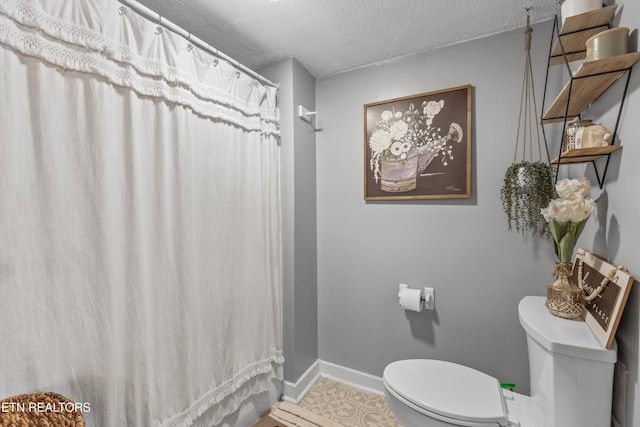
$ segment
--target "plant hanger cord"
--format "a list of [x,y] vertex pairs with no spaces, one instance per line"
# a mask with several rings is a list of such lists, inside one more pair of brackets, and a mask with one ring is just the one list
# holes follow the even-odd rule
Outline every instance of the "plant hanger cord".
[[[530,51],[533,31],[530,25],[529,8],[527,14],[525,33],[525,63],[515,148],[513,162],[505,172],[503,185],[500,191],[503,210],[506,214],[509,231],[513,228],[523,235],[530,231],[532,235],[549,236],[549,228],[546,220],[541,213],[542,209],[546,208],[553,195],[554,190],[549,163],[542,161],[542,148],[540,140],[540,131],[537,114],[537,105],[532,74],[532,64]],[[538,159],[534,160],[534,126],[538,149],[537,155]],[[521,153],[522,160],[517,162]]]
[[531,46],[532,34],[533,31],[530,25],[530,19],[529,10],[527,7],[527,20],[525,32],[525,63],[520,106],[515,150],[513,163],[516,163],[518,154],[520,138],[522,128],[522,138],[523,142],[522,149],[522,162],[526,161],[527,151],[527,147],[529,152],[529,158],[533,163],[533,127],[535,127],[538,150],[538,159],[542,161],[542,153],[540,139],[540,134],[538,126],[537,106],[534,83],[532,76]]

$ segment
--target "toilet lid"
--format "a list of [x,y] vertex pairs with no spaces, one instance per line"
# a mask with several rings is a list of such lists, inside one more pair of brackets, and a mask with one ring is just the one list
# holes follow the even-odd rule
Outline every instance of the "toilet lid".
[[439,415],[456,420],[479,423],[496,423],[504,426],[508,420],[501,393],[499,382],[493,377],[471,368],[445,361],[420,359],[393,362],[385,368],[383,376],[385,384],[398,394],[420,408]]

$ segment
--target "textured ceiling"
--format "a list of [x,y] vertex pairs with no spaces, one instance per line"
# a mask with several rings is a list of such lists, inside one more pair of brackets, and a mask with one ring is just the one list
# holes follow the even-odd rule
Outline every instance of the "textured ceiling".
[[255,70],[283,59],[293,57],[303,64],[315,77],[322,78],[352,69],[391,59],[522,27],[526,24],[526,8],[530,8],[531,22],[535,23],[552,18],[559,10],[559,0],[270,0],[138,0],[144,5],[243,64]]

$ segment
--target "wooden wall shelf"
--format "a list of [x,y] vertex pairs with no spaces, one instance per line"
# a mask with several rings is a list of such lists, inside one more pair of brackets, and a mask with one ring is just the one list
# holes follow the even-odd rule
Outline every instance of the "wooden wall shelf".
[[559,33],[559,37],[553,46],[550,56],[550,65],[557,65],[565,62],[565,55],[568,62],[584,59],[586,58],[586,41],[592,36],[600,32],[610,28],[609,23],[613,17],[617,6],[615,4],[601,9],[566,18]]
[[[570,120],[576,117],[612,85],[619,78],[636,63],[640,60],[640,51],[626,54],[595,61],[585,62],[578,68],[544,115],[542,119],[543,123],[562,122],[566,119]],[[567,111],[567,103],[569,103],[569,107]]]
[[550,162],[551,165],[566,164],[583,163],[593,161],[604,155],[607,155],[622,148],[620,145],[608,145],[610,146],[579,149],[567,150],[561,153],[561,155]]
[[[573,73],[568,63],[586,58],[586,41],[594,35],[609,28],[618,6],[614,5],[566,18],[560,29],[559,16],[555,17],[552,40],[549,50],[549,54],[542,109],[542,124],[563,123],[562,135],[564,135],[568,122],[577,117],[626,73],[626,83],[620,99],[618,115],[612,137],[612,145],[600,147],[559,151],[558,156],[548,163],[553,166],[592,162],[594,166],[599,185],[603,187],[611,153],[620,150],[621,146],[616,144],[616,137],[621,114],[627,92],[632,67],[640,60],[640,51],[594,61],[584,61]],[[545,105],[550,66],[565,64],[571,76],[545,113]],[[601,176],[594,160],[604,156],[608,158]],[[542,126],[547,153],[549,150],[545,128]],[[554,179],[558,180],[558,169]]]

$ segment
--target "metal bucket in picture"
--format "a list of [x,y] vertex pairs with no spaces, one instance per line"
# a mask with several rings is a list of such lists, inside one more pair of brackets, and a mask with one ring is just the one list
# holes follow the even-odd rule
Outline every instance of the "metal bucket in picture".
[[381,168],[380,172],[381,180],[381,190],[387,192],[406,192],[416,188],[416,183],[418,160],[418,156],[415,151],[405,159],[382,159],[380,164]]

